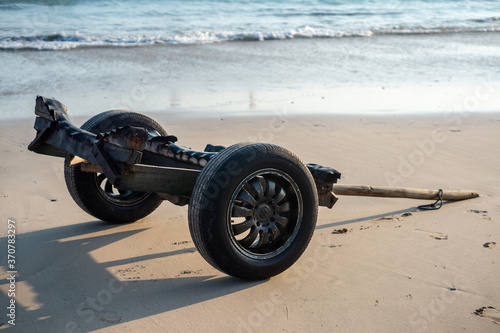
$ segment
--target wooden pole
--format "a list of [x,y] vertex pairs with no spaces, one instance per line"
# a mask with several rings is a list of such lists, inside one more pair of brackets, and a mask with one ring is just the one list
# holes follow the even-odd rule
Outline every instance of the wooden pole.
[[[332,191],[337,195],[365,196],[382,197],[404,198],[421,199],[438,199],[439,190],[407,188],[387,187],[379,187],[364,185],[339,185],[335,184]],[[442,199],[452,201],[474,198],[479,196],[478,191],[460,190],[447,190],[443,192]]]

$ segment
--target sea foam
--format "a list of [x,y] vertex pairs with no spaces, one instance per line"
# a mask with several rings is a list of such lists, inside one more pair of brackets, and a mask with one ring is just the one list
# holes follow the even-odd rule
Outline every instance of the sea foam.
[[100,35],[86,35],[79,33],[70,33],[62,32],[45,35],[0,37],[0,50],[64,50],[80,48],[103,47],[128,47],[158,45],[186,45],[241,41],[257,41],[280,40],[300,38],[337,38],[370,37],[380,35],[413,35],[436,34],[467,33],[489,33],[500,32],[500,26],[493,26],[481,28],[473,27],[425,27],[421,26],[413,27],[402,25],[385,28],[349,30],[341,30],[314,28],[307,26],[285,31],[248,31],[238,32],[230,31],[206,32],[202,31],[171,35],[132,35],[128,36]]

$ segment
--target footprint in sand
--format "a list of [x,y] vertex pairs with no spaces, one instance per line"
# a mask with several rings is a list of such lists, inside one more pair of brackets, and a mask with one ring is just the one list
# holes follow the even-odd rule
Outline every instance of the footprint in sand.
[[468,212],[477,214],[481,214],[481,218],[484,220],[489,221],[491,221],[491,217],[489,217],[488,212],[489,211],[483,210],[468,210]]
[[415,229],[412,231],[427,234],[427,237],[438,240],[447,240],[448,238],[448,236],[447,235],[443,233],[426,231],[421,229]]
[[478,210],[468,210],[468,212],[479,214],[483,214],[488,213],[488,211]]
[[486,242],[488,243],[484,243],[483,246],[483,247],[487,248],[491,248],[500,246],[500,245],[499,245],[495,242]]
[[372,220],[374,221],[378,221],[382,222],[387,221],[389,222],[394,221],[399,221],[403,218],[407,217],[412,216],[412,213],[408,212],[404,213],[399,216],[394,215],[390,216],[386,216],[375,219]]
[[387,217],[383,217],[372,220],[375,221],[379,221],[383,222],[384,221],[399,221],[399,217],[393,216],[389,216]]
[[494,308],[494,307],[489,306],[487,307],[482,307],[473,312],[476,316],[482,317],[490,320],[500,325],[500,311]]

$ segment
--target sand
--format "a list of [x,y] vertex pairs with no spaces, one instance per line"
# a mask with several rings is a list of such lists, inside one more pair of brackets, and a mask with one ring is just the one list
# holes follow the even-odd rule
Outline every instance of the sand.
[[[201,332],[497,332],[500,328],[500,185],[500,113],[447,114],[380,117],[358,116],[312,116],[275,114],[255,117],[213,116],[201,118],[152,113],[152,117],[180,139],[179,143],[201,150],[206,143],[226,145],[243,141],[262,141],[282,145],[295,153],[305,162],[333,166],[343,173],[340,183],[443,189],[472,189],[481,192],[480,198],[446,204],[438,211],[420,211],[415,208],[426,201],[404,199],[341,197],[333,209],[320,208],[316,231],[308,248],[299,261],[283,274],[265,281],[249,282],[227,276],[211,267],[195,249],[187,226],[187,207],[178,207],[166,202],[150,216],[132,224],[110,225],[84,213],[72,200],[65,187],[61,159],[31,153],[26,148],[34,136],[33,119],[5,121],[0,124],[0,236],[1,269],[0,278],[0,329],[8,327],[6,309],[10,284],[7,280],[7,232],[8,218],[16,222],[16,329],[21,332]],[[76,117],[75,123],[81,124],[85,119]]]

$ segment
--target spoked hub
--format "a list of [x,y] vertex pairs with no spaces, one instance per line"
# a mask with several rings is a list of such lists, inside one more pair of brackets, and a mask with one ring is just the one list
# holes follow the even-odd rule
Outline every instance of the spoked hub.
[[285,250],[295,238],[301,223],[303,212],[303,202],[299,188],[294,180],[288,174],[276,169],[267,169],[257,171],[244,179],[236,189],[229,204],[228,217],[229,230],[233,243],[242,254],[255,259],[266,259],[276,256]]
[[127,206],[139,203],[146,199],[151,193],[133,191],[129,190],[120,190],[115,187],[107,178],[103,173],[95,173],[95,179],[99,192],[106,200],[115,205],[122,206]]
[[281,273],[293,264],[305,250],[314,232],[317,216],[318,196],[313,177],[305,165],[292,153],[281,147],[270,144],[241,143],[228,147],[220,152],[202,169],[194,187],[190,201],[188,215],[190,231],[195,245],[201,255],[214,267],[230,275],[251,280],[268,278]]

